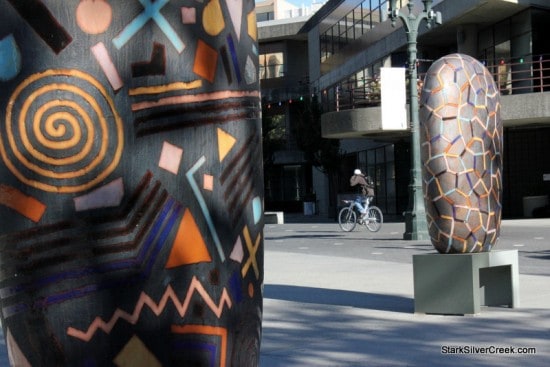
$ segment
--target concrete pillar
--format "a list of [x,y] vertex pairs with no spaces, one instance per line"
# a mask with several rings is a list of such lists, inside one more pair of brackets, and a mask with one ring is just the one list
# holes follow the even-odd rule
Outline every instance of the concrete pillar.
[[184,2],[164,0],[0,0],[0,303],[0,314],[11,366],[258,366],[261,328],[263,265],[263,186],[261,132],[256,23],[253,0]]

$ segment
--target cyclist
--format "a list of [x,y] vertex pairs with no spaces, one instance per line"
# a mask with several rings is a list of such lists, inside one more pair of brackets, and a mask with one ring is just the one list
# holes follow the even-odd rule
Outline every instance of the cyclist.
[[361,214],[361,220],[367,215],[367,208],[363,207],[363,202],[367,199],[367,207],[374,194],[374,187],[371,178],[367,176],[363,175],[360,169],[355,169],[353,175],[350,179],[350,186],[357,186],[357,194],[355,200],[355,205],[358,209]]

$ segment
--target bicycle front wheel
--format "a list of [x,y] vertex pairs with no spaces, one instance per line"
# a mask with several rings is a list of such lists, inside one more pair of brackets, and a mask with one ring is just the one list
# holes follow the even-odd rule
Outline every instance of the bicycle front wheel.
[[366,219],[365,219],[368,230],[372,232],[376,232],[379,231],[382,225],[383,221],[383,216],[382,212],[379,208],[375,206],[371,206],[368,211],[368,215]]
[[348,207],[345,207],[339,212],[338,219],[340,227],[343,231],[348,232],[353,231],[356,225],[356,213]]

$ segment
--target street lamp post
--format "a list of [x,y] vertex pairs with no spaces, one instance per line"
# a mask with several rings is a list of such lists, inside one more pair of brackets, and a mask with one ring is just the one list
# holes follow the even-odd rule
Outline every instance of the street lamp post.
[[404,214],[405,216],[405,232],[403,236],[405,240],[425,240],[429,239],[422,188],[419,125],[419,111],[417,81],[417,71],[416,67],[417,57],[417,46],[418,28],[422,20],[426,20],[427,27],[430,28],[434,22],[441,25],[441,14],[432,10],[432,0],[421,0],[424,4],[424,10],[417,15],[413,14],[414,0],[409,0],[407,5],[408,9],[407,14],[396,8],[396,0],[390,0],[390,6],[389,11],[393,26],[395,26],[396,19],[400,18],[405,28],[407,36],[407,46],[409,73],[410,116],[411,142],[411,168],[409,188],[409,202],[407,210]]

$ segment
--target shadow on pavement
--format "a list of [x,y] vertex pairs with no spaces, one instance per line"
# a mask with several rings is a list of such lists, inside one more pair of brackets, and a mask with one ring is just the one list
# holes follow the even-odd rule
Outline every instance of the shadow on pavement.
[[414,313],[414,299],[392,295],[377,294],[343,290],[288,285],[266,284],[264,290],[264,297],[266,298],[303,303],[309,303],[340,306],[345,306],[393,312],[410,313]]

